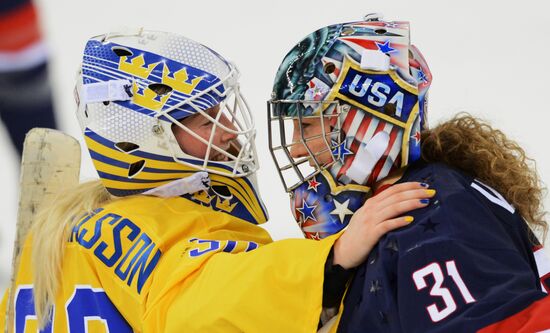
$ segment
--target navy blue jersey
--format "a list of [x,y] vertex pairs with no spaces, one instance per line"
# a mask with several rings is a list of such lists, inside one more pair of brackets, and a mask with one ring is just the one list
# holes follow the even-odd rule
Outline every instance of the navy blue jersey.
[[428,207],[412,212],[415,221],[408,226],[389,233],[383,237],[357,272],[344,300],[344,308],[338,332],[474,332],[506,320],[541,300],[548,300],[546,289],[542,284],[533,252],[536,242],[524,220],[499,193],[475,179],[445,165],[437,163],[432,164],[418,163],[410,167],[400,182],[417,181],[428,183],[437,193]]

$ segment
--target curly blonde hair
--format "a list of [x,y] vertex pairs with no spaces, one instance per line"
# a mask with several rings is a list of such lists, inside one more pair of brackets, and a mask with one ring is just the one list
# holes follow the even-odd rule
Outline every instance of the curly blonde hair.
[[502,131],[492,128],[489,123],[465,113],[460,113],[451,119],[437,126],[422,133],[422,158],[428,162],[443,162],[475,177],[492,187],[503,195],[520,213],[532,230],[542,235],[542,240],[546,238],[548,227],[545,217],[545,212],[542,205],[545,190],[536,171],[535,161],[527,157],[524,150],[514,141],[509,139]]

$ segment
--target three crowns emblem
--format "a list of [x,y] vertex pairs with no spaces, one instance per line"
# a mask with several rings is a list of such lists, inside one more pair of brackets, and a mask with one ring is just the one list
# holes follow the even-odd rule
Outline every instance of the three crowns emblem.
[[213,198],[213,197],[210,196],[206,190],[201,190],[203,191],[196,192],[192,195],[194,199],[204,203],[204,204],[209,205]]
[[[173,90],[163,95],[158,94],[148,87],[142,87],[134,81],[132,86],[133,98],[133,102],[138,105],[156,111],[161,110],[168,100],[170,96],[174,91],[189,95],[194,91],[198,84],[202,81],[203,77],[196,77],[190,80],[186,67],[184,67],[172,73],[166,63],[162,63],[162,73],[161,82],[169,87]],[[157,62],[150,64],[145,63],[144,55],[142,54],[129,59],[128,55],[119,57],[118,69],[123,72],[142,79],[148,79],[161,62]]]
[[[222,199],[218,196],[216,196],[215,207],[216,208],[224,211],[230,213],[232,212],[238,203],[238,202],[231,203],[231,199]],[[201,202],[210,207],[210,204],[214,198],[207,193],[209,192],[204,190],[202,191],[198,191],[193,194],[193,199]]]
[[220,209],[229,213],[231,213],[237,204],[237,202],[236,202],[232,204],[229,202],[232,200],[228,199],[221,199],[220,201],[220,197],[217,197],[216,204],[216,208]]

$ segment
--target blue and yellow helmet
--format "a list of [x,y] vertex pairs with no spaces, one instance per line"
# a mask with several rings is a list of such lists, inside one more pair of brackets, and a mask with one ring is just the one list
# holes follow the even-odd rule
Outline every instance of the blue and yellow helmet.
[[[200,171],[208,173],[209,185],[206,180],[202,191],[190,191],[181,195],[196,202],[240,217],[254,223],[263,223],[268,217],[256,190],[255,175],[258,165],[254,143],[255,133],[254,121],[247,104],[240,92],[238,82],[239,72],[233,64],[211,49],[197,42],[175,34],[141,30],[107,34],[91,38],[86,45],[76,86],[77,114],[93,163],[105,187],[114,196],[124,196],[143,193],[148,194]],[[174,129],[184,131],[207,147],[205,158],[198,158],[186,153],[175,138]],[[200,114],[210,121],[212,135],[206,138],[199,136],[181,122],[187,118]],[[229,132],[234,138],[230,149],[215,144],[214,135],[216,130]],[[230,126],[220,120],[220,116],[230,120]],[[208,112],[214,108],[220,110],[214,115]]]

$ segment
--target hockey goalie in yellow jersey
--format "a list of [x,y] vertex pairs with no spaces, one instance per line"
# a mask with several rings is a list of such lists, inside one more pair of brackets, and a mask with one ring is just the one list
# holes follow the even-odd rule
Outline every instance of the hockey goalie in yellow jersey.
[[[433,195],[423,183],[405,183],[368,200],[349,223],[356,226],[353,235],[342,232],[319,241],[296,239],[273,242],[268,233],[258,225],[267,220],[267,214],[256,187],[255,173],[257,169],[254,120],[239,89],[237,67],[204,45],[171,33],[138,30],[131,33],[111,33],[91,38],[86,44],[75,90],[78,118],[86,144],[100,179],[82,184],[61,195],[38,216],[26,240],[11,290],[13,302],[3,299],[0,324],[11,332],[220,332],[313,332],[317,330],[323,302],[327,298],[341,298],[345,288],[342,276],[361,263],[381,234],[411,222],[405,212],[426,205],[425,199]],[[13,314],[11,318],[4,316],[8,306]],[[345,243],[337,241],[342,234],[347,236]]]

